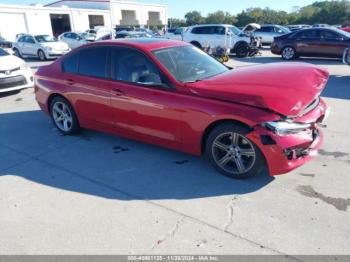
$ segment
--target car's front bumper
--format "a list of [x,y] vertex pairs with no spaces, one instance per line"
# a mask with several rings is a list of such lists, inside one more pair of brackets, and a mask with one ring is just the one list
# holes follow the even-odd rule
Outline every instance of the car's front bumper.
[[70,52],[71,49],[67,50],[59,51],[56,50],[46,51],[46,57],[49,58],[56,58],[64,55]]
[[34,83],[32,70],[30,68],[26,69],[23,69],[15,71],[8,75],[4,74],[0,74],[0,93],[8,92],[13,91],[20,90],[26,88],[34,87]]
[[315,109],[304,116],[298,121],[302,120],[303,122],[312,123],[312,128],[297,134],[293,134],[284,136],[280,136],[273,132],[261,126],[256,126],[253,131],[248,136],[260,149],[264,156],[268,166],[269,174],[273,176],[287,173],[309,161],[315,156],[316,156],[323,143],[324,136],[320,126],[329,114],[329,109],[322,99],[319,104]]

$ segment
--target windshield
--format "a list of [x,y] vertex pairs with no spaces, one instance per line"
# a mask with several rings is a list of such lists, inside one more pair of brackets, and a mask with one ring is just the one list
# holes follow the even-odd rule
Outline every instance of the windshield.
[[282,26],[278,26],[276,27],[282,31],[282,32],[286,33],[290,33],[291,32],[289,28]]
[[9,53],[3,49],[1,47],[0,49],[0,58],[1,56],[5,56],[9,55]]
[[183,46],[179,47],[175,47],[157,50],[152,52],[158,60],[177,81],[184,83],[199,81],[225,72],[229,70],[228,68],[212,57],[208,55],[201,50],[193,46]]
[[229,27],[233,34],[238,35],[239,35],[243,32],[241,30],[234,26],[231,26]]
[[39,35],[35,36],[36,41],[41,42],[39,43],[44,42],[54,42],[58,41],[52,36],[46,35]]

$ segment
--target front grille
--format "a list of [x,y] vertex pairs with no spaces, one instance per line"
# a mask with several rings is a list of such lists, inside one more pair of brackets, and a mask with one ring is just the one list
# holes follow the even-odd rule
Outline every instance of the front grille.
[[21,86],[27,84],[27,82],[24,76],[14,76],[16,77],[0,78],[0,89],[4,89],[14,87]]
[[15,71],[20,70],[20,67],[17,67],[17,68],[6,70],[0,70],[0,74],[2,74],[11,73]]

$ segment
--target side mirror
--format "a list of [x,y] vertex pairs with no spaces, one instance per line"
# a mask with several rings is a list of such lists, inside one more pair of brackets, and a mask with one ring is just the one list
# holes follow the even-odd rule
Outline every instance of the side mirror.
[[137,82],[138,83],[143,85],[152,86],[163,86],[163,84],[159,75],[152,73],[145,75],[140,77]]

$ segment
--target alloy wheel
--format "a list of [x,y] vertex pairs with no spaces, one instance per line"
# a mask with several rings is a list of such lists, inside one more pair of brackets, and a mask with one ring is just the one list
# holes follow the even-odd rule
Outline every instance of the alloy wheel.
[[282,54],[283,58],[287,60],[290,60],[294,58],[295,54],[295,52],[293,48],[291,47],[287,47],[283,49]]
[[73,125],[73,120],[72,113],[69,108],[65,103],[61,102],[57,102],[53,105],[52,110],[52,112],[53,118],[57,127],[61,129],[63,131],[68,132],[72,129]]
[[212,152],[213,158],[216,163],[220,168],[229,173],[236,175],[247,173],[254,165],[256,159],[256,155],[255,150],[251,142],[244,136],[234,132],[226,132],[228,133],[223,133],[216,137],[212,145]]

